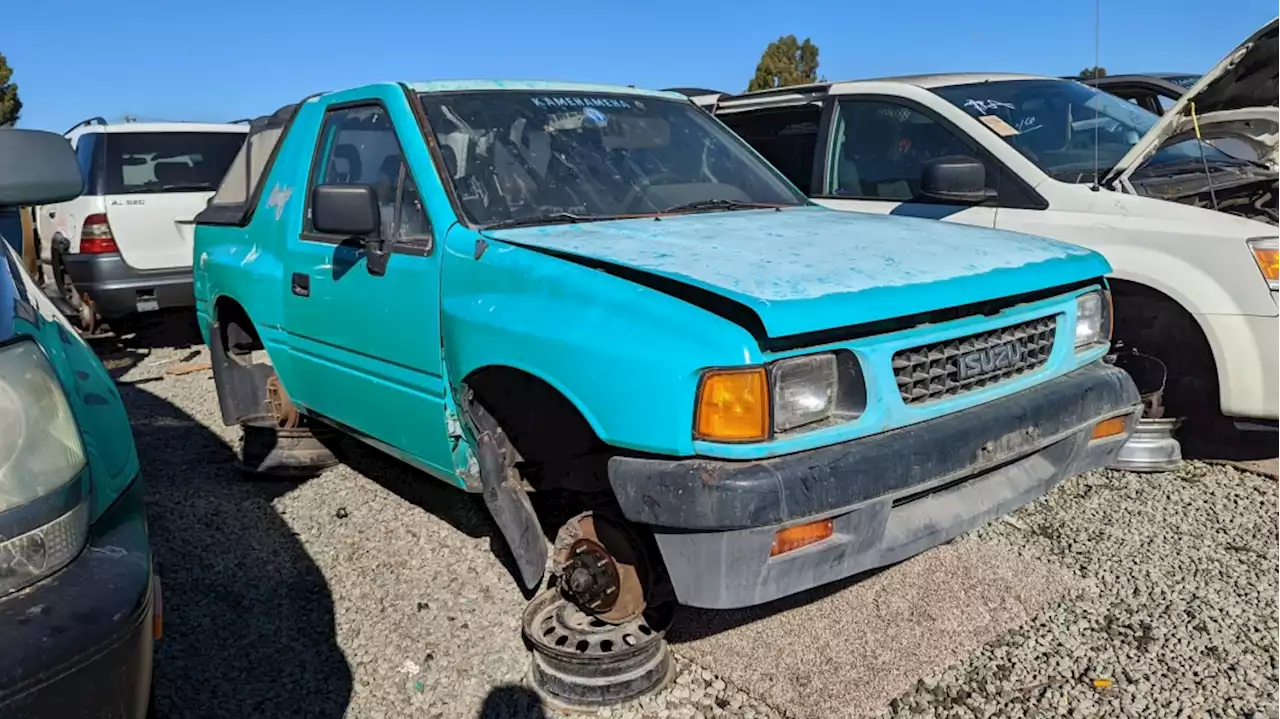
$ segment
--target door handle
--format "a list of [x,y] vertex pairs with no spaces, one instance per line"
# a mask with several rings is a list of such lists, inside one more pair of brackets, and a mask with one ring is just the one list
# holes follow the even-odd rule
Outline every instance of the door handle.
[[291,284],[293,294],[302,297],[309,297],[310,293],[310,275],[302,273],[292,273]]

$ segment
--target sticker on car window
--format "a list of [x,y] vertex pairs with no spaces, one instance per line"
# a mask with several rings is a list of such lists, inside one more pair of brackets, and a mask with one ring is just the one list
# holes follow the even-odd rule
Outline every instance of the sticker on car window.
[[993,115],[982,115],[977,118],[999,135],[1005,137],[1019,135],[1019,130],[1013,127],[1001,117]]
[[542,108],[577,108],[594,107],[628,109],[632,106],[627,100],[619,98],[592,96],[535,96],[531,98],[532,105]]
[[583,110],[583,115],[585,123],[588,127],[602,128],[608,124],[608,118],[604,113],[593,107],[588,107]]

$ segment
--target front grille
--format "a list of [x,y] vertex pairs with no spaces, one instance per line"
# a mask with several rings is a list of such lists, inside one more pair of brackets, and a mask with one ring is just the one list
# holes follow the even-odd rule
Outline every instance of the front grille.
[[976,389],[993,385],[1033,370],[1043,365],[1052,352],[1056,329],[1056,316],[1049,316],[999,329],[900,351],[894,354],[892,364],[901,397],[906,404],[920,404],[955,396]]

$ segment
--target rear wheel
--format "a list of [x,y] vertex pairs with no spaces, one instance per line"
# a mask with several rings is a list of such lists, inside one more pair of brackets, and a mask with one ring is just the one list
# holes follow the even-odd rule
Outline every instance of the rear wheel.
[[302,478],[312,476],[340,462],[332,448],[339,439],[337,431],[325,425],[311,421],[301,415],[286,393],[277,376],[272,374],[265,381],[268,412],[241,418],[242,437],[238,450],[238,467],[247,477]]
[[237,453],[237,467],[248,478],[304,478],[312,476],[340,462],[331,447],[338,440],[336,431],[323,427],[299,426],[285,427],[280,425],[275,417],[265,415],[241,421],[242,436]]
[[308,419],[298,411],[279,380],[254,327],[238,304],[218,312],[217,335],[210,342],[211,360],[220,401],[229,401],[233,406],[223,421],[240,424],[242,436],[236,450],[236,465],[246,478],[303,478],[312,476],[340,462],[333,450],[340,438],[338,430]]

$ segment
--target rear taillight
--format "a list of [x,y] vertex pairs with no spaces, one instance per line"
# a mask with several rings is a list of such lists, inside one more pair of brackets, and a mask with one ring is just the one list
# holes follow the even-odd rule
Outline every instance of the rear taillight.
[[80,253],[93,254],[117,252],[118,248],[113,236],[106,214],[99,213],[88,216],[82,225],[81,234]]

